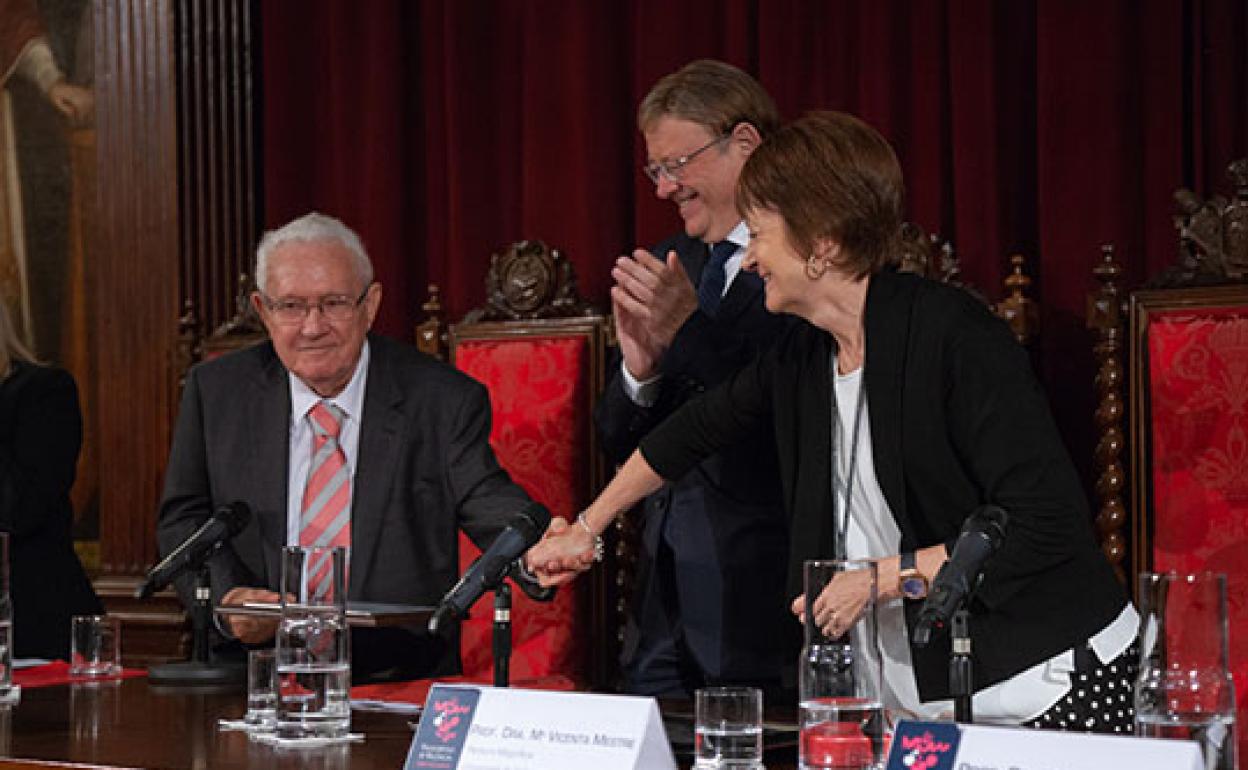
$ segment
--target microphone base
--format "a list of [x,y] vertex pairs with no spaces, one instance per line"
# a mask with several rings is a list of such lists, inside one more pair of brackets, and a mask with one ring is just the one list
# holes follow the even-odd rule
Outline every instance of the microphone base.
[[200,689],[219,691],[244,691],[247,683],[247,669],[245,663],[218,662],[208,663],[188,661],[151,665],[148,670],[148,680],[151,685],[157,687]]

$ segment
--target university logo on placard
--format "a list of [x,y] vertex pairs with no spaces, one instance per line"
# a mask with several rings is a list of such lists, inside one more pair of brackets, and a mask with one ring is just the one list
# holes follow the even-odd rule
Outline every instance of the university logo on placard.
[[480,690],[473,688],[434,686],[429,693],[417,733],[403,770],[449,770],[457,766],[480,696]]
[[957,724],[901,721],[894,733],[886,770],[953,770],[961,733]]

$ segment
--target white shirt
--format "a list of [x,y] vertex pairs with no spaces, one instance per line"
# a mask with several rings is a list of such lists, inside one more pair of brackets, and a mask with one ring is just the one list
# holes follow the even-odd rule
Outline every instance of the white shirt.
[[[861,634],[855,634],[855,648],[882,664],[882,703],[898,718],[911,717],[926,720],[954,718],[952,700],[920,702],[914,675],[902,597],[877,605],[878,649],[871,649],[862,643]],[[901,534],[879,484],[874,468],[868,408],[864,397],[852,493],[851,518],[846,531],[846,554],[849,559],[893,557],[900,551]],[[1004,681],[976,692],[971,701],[975,721],[1017,724],[1039,716],[1068,693],[1071,684],[1069,675],[1074,669],[1074,650],[1067,650]],[[837,426],[835,461],[840,494],[848,473],[855,412],[861,390],[863,367],[836,378]],[[1118,617],[1090,640],[1099,659],[1107,662],[1122,653],[1136,637],[1140,617],[1129,603]],[[843,521],[844,501],[839,496],[835,502],[838,532]]]
[[[635,404],[644,407],[652,406],[658,398],[659,384],[662,378],[661,374],[640,382],[630,373],[625,365],[621,361],[622,381],[625,393]],[[725,263],[725,282],[722,297],[728,292],[743,263],[749,242],[749,232],[744,221],[737,224],[725,239],[738,247]]]
[[291,372],[289,376],[291,403],[289,450],[287,545],[298,545],[303,496],[312,459],[313,433],[308,417],[310,410],[322,399],[343,410],[344,416],[339,439],[350,473],[349,500],[353,500],[354,480],[358,455],[363,405],[370,351],[366,339],[357,365],[347,386],[336,396],[324,399]]

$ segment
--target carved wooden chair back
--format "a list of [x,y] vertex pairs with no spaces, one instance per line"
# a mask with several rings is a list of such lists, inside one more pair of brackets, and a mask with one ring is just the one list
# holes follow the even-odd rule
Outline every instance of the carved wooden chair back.
[[[485,279],[487,302],[444,330],[435,286],[424,308],[429,317],[416,328],[417,344],[434,355],[444,352],[452,364],[484,383],[490,392],[493,416],[491,443],[501,463],[521,486],[555,515],[572,520],[603,486],[604,470],[592,421],[593,407],[603,387],[608,320],[578,297],[573,268],[561,253],[538,241],[521,241],[493,256]],[[608,566],[562,589],[552,605],[538,605],[515,593],[513,674],[518,680],[557,676],[570,677],[577,685],[607,686],[613,681],[617,622],[612,605]],[[490,607],[488,597],[476,606],[464,626],[461,652],[467,677],[489,669]],[[461,537],[461,564],[468,564],[478,551]]]
[[[1235,191],[1230,199],[1217,195],[1204,202],[1185,188],[1175,193],[1179,256],[1177,262],[1123,300],[1122,271],[1108,245],[1094,273],[1100,285],[1089,298],[1088,324],[1095,330],[1098,446],[1096,451],[1098,515],[1103,551],[1133,591],[1137,574],[1144,571],[1189,573],[1207,570],[1227,573],[1231,623],[1231,662],[1236,677],[1241,720],[1248,702],[1248,161],[1240,160],[1228,167]],[[1240,738],[1240,752],[1248,750],[1248,740]]]

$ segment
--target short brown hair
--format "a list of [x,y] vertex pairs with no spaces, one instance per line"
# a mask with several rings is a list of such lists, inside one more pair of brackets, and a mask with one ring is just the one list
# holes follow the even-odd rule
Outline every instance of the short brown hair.
[[740,69],[721,61],[702,59],[692,62],[659,80],[641,102],[638,108],[638,128],[644,132],[651,128],[659,119],[668,116],[685,120],[704,126],[717,136],[728,134],[738,123],[749,122],[765,138],[779,125],[779,115],[773,100],[755,79]]
[[858,278],[878,271],[890,261],[897,245],[903,212],[904,186],[900,167],[893,149],[877,131],[853,116],[837,111],[813,112],[781,128],[751,154],[743,168],[737,187],[737,204],[742,213],[753,209],[772,209],[784,220],[791,243],[801,256],[812,254],[818,238],[830,238],[843,248],[836,267]]

